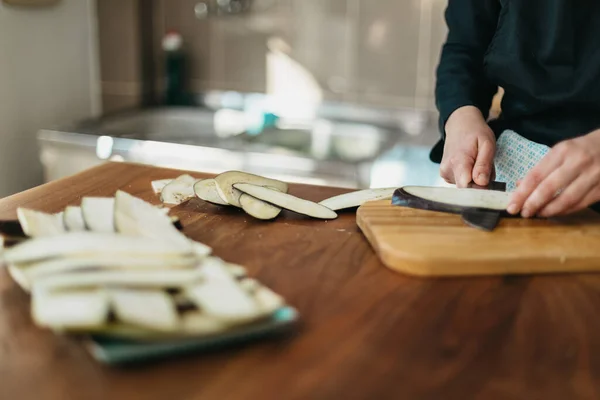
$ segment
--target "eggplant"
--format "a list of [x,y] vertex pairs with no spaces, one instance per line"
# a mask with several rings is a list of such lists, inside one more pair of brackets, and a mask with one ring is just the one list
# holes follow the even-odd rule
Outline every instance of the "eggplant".
[[281,213],[282,209],[244,193],[240,196],[239,200],[243,210],[252,217],[263,220],[270,220],[274,219]]
[[161,201],[166,204],[178,205],[194,197],[194,184],[199,180],[189,175],[185,174],[180,176],[163,187],[161,193]]
[[51,214],[24,208],[18,208],[17,213],[18,219],[22,229],[25,234],[30,237],[41,237],[59,235],[65,232],[66,230],[63,220],[63,213]]
[[177,269],[188,269],[195,268],[199,262],[197,257],[193,256],[172,257],[167,260],[159,258],[147,258],[123,255],[125,256],[115,257],[110,254],[99,253],[80,256],[55,258],[28,264],[13,265],[21,270],[23,275],[27,282],[32,282],[38,279],[48,276],[79,271],[102,270],[154,270]]
[[116,257],[131,256],[154,259],[163,259],[167,261],[172,258],[193,255],[193,251],[176,246],[163,240],[149,238],[91,232],[75,232],[54,236],[37,238],[28,240],[5,251],[2,255],[5,262],[16,264],[32,262],[56,257],[85,256],[92,254],[109,254]]
[[66,230],[71,231],[86,231],[86,226],[81,207],[73,206],[67,206],[64,211],[64,223]]
[[224,205],[226,206],[230,204],[219,195],[217,188],[216,183],[214,179],[204,179],[206,180],[201,180],[195,183],[193,187],[195,195],[199,198],[207,202],[218,205]]
[[151,186],[154,193],[155,194],[161,194],[162,191],[165,186],[172,182],[173,182],[174,179],[164,179],[160,180],[156,180],[151,182]]
[[109,315],[109,299],[107,293],[101,289],[69,291],[70,292],[48,292],[42,289],[38,289],[32,296],[32,316],[35,323],[39,326],[46,327],[61,331],[66,330],[86,330],[104,325]]
[[429,187],[419,186],[406,186],[396,190],[392,200],[393,205],[436,211],[461,214],[466,211],[472,210],[493,211],[504,214],[509,204],[511,193],[492,190],[485,190],[466,188]]
[[287,193],[288,189],[287,183],[280,181],[239,171],[229,171],[221,174],[214,178],[219,196],[227,201],[231,205],[240,208],[242,207],[239,200],[242,194],[242,193],[233,186],[236,184],[243,183],[247,183],[260,186],[268,186],[274,188],[283,193]]
[[334,211],[357,207],[358,207],[367,202],[371,201],[392,199],[394,192],[397,188],[380,188],[376,189],[371,189],[356,191],[332,197],[318,203]]
[[204,273],[204,280],[194,285],[191,285],[186,288],[185,292],[189,299],[208,315],[223,321],[233,323],[238,323],[250,321],[257,318],[260,314],[261,310],[254,300],[238,283],[225,268],[223,262],[219,260],[211,260],[202,264],[202,269]]
[[102,233],[115,233],[114,211],[115,203],[115,198],[93,197],[84,197],[81,202],[81,209],[86,228],[91,231]]
[[261,186],[244,183],[237,183],[232,186],[242,192],[264,201],[272,204],[278,207],[315,218],[324,219],[333,219],[337,218],[337,214],[325,206],[275,190]]
[[108,290],[111,307],[116,317],[119,322],[138,327],[156,331],[173,332],[179,328],[179,317],[174,303],[170,296],[165,292],[161,290],[147,290],[116,288],[112,288]]
[[176,229],[173,225],[170,217],[166,215],[156,207],[146,202],[123,191],[118,191],[115,196],[115,205],[114,218],[116,227],[118,232],[127,235],[146,237],[165,241],[179,247],[184,251],[192,251],[192,243],[184,234]]

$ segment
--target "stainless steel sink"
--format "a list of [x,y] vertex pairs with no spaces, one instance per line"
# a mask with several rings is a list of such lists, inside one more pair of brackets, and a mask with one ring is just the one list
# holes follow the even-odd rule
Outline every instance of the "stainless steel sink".
[[235,169],[295,182],[321,184],[353,188],[363,188],[373,186],[372,175],[378,161],[398,146],[412,146],[422,152],[425,147],[418,143],[424,136],[410,135],[400,129],[356,121],[318,117],[310,121],[279,121],[278,124],[255,133],[237,129],[230,110],[210,110],[199,108],[149,108],[82,122],[59,129],[40,131],[38,135],[42,161],[45,168],[47,181],[70,175],[108,160],[133,162],[166,167],[215,173]]

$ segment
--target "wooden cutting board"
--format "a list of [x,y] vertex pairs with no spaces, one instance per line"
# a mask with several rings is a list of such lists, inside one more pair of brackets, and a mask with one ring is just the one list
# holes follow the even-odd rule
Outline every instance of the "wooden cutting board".
[[405,274],[432,277],[470,275],[526,274],[551,273],[568,273],[588,271],[600,271],[600,215],[592,211],[585,211],[565,218],[528,220],[517,218],[504,218],[494,232],[487,232],[466,226],[459,215],[411,209],[392,205],[389,200],[366,203],[357,210],[358,225],[385,265],[392,269]]

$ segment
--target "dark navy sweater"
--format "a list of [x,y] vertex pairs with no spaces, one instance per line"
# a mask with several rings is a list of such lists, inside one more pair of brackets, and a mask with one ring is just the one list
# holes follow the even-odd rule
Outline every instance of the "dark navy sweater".
[[493,96],[500,85],[505,91],[500,119],[489,123],[497,137],[504,129],[511,129],[530,140],[550,146],[562,140],[580,136],[600,128],[600,0],[449,0],[445,15],[449,33],[442,50],[437,73],[436,102],[440,115],[441,139],[431,152],[431,159],[439,163],[443,154],[444,127],[449,116],[458,108],[468,105],[477,106],[487,119]]

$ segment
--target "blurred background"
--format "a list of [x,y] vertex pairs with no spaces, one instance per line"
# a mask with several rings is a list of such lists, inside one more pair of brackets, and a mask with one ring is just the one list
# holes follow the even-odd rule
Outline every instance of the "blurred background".
[[446,33],[444,18],[445,0],[0,0],[0,165],[2,169],[0,197],[65,176],[107,161],[126,161],[217,173],[232,168],[293,181],[358,188],[415,184],[441,185],[437,165],[430,162],[427,154],[439,136],[434,101],[435,70]]

